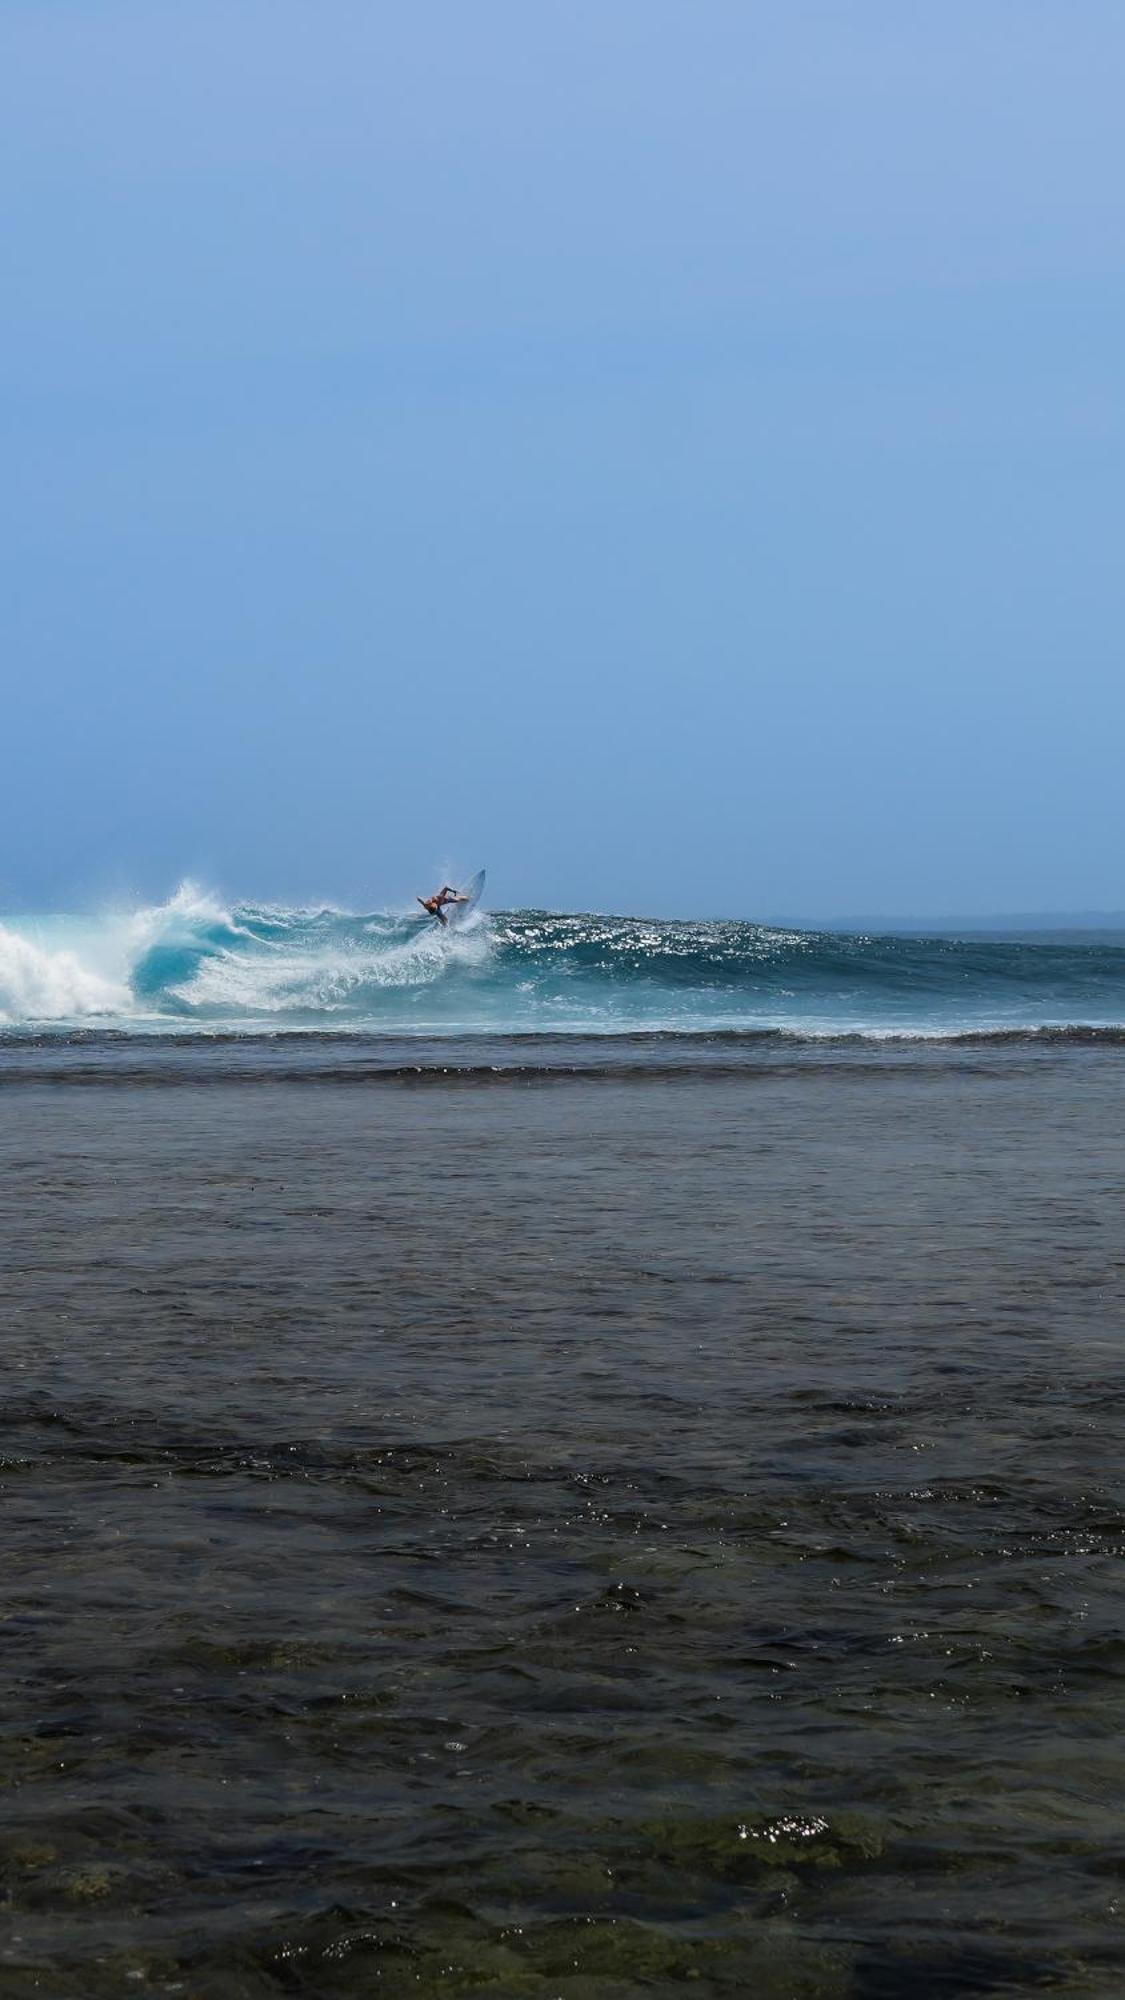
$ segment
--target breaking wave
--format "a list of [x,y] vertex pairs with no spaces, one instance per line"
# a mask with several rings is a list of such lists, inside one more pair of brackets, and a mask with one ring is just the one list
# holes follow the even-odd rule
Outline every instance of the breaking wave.
[[530,911],[472,916],[461,929],[446,931],[410,912],[356,913],[244,903],[229,908],[189,883],[163,905],[87,918],[57,916],[0,923],[0,1029],[20,1033],[54,1027],[213,1033],[311,1029],[408,1033],[570,1034],[780,1032],[805,1036],[950,1037],[1059,1030],[1116,1031],[1125,1023],[1125,944],[1109,939],[852,936],[778,929],[742,922],[680,922]]

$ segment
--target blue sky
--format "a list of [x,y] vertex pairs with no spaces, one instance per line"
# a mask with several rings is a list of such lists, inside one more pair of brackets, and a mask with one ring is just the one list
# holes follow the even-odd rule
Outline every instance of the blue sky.
[[1121,510],[1125,333],[1122,209],[1125,16],[1115,0],[806,4],[801,0],[472,0],[95,4],[7,0],[0,31],[6,97],[0,201],[9,283],[0,328],[5,657],[0,907],[63,907],[113,894],[159,895],[189,872],[227,893],[381,903],[485,861],[497,903],[745,916],[1123,907]]

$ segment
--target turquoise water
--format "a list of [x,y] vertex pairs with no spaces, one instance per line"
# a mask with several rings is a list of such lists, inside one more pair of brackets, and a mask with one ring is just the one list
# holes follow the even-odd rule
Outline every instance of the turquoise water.
[[24,918],[0,924],[0,1028],[17,1031],[47,1025],[160,1030],[250,1031],[273,1028],[434,1033],[593,1033],[778,1029],[799,1035],[949,1035],[1056,1027],[1115,1028],[1125,1024],[1125,944],[1113,936],[996,938],[847,935],[780,929],[747,922],[696,921],[523,911],[478,915],[454,933],[405,912],[357,913],[248,904],[225,905],[189,887],[161,906],[103,915]]

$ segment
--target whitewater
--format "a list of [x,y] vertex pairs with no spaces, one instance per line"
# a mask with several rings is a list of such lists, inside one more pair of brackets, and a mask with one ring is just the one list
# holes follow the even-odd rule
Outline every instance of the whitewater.
[[433,1035],[781,1033],[796,1036],[938,1037],[1069,1029],[1119,1031],[1125,1024],[1125,942],[1114,938],[994,938],[849,935],[782,929],[741,921],[681,921],[525,910],[474,916],[461,930],[447,931],[405,910],[370,912],[224,902],[189,883],[162,904],[95,914],[8,918],[0,923],[0,1031],[7,1037],[78,1030],[152,1034],[332,1031]]

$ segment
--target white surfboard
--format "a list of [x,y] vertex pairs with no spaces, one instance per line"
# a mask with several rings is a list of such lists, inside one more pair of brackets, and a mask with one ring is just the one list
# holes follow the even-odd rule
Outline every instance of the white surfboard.
[[453,928],[460,928],[475,910],[480,900],[485,880],[485,870],[481,869],[471,879],[461,892],[466,900],[450,908],[449,921]]

